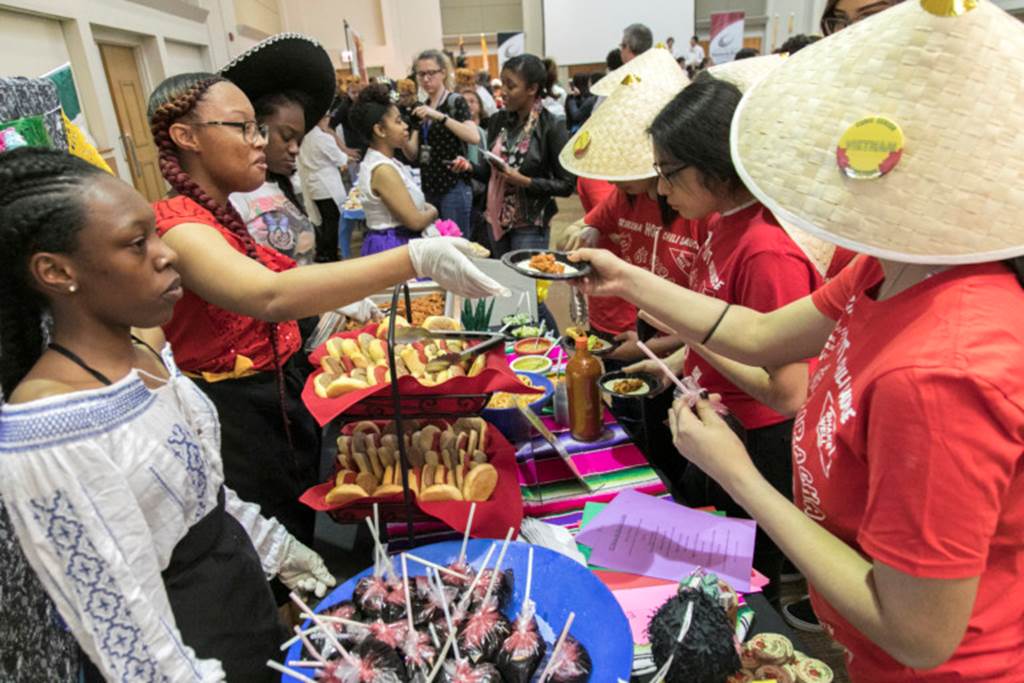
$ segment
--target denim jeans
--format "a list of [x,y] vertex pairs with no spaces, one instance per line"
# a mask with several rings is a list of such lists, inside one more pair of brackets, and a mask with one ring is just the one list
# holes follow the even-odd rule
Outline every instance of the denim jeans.
[[469,238],[472,231],[472,219],[471,215],[473,195],[471,187],[467,181],[459,180],[452,189],[443,195],[426,195],[426,201],[434,205],[438,210],[440,219],[454,221],[459,227],[465,237]]
[[505,232],[501,239],[496,242],[492,251],[492,257],[499,258],[508,252],[524,249],[549,249],[550,231],[549,226],[532,226],[516,228]]

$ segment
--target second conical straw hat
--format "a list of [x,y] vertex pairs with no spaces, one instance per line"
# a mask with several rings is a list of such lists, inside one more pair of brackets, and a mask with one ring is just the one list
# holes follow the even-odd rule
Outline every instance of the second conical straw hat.
[[715,78],[729,82],[737,86],[744,93],[755,85],[786,60],[787,55],[777,54],[766,55],[733,61],[710,67],[707,72]]
[[664,48],[655,47],[650,49],[606,75],[590,88],[591,93],[600,96],[609,96],[625,79],[628,74],[656,85],[660,84],[666,87],[674,87],[681,76],[684,86],[688,81],[685,73],[668,50]]
[[646,78],[627,74],[623,81],[594,111],[590,117],[562,149],[559,158],[561,164],[569,172],[582,177],[610,181],[631,181],[655,177],[653,147],[647,130],[657,115],[689,82],[680,70],[676,78]]
[[801,50],[750,90],[741,102],[731,125],[732,158],[745,185],[781,219],[834,243],[875,256],[901,262],[936,264],[981,263],[1024,255],[1024,134],[1024,77],[1024,25],[986,0],[909,0]]

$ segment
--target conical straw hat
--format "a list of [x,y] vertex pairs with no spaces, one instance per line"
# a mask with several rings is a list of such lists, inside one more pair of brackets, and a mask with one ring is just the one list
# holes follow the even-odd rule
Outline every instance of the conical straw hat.
[[611,181],[629,181],[655,177],[653,148],[647,130],[659,112],[687,85],[688,81],[681,70],[677,69],[675,77],[648,78],[627,74],[621,84],[597,107],[584,125],[572,136],[559,155],[562,166],[569,172],[582,177]]
[[734,84],[744,93],[759,82],[772,71],[783,63],[788,55],[778,54],[767,55],[732,61],[711,67],[706,71],[716,78]]
[[746,186],[780,218],[831,242],[878,257],[903,262],[934,264],[980,263],[1024,255],[1024,134],[1024,80],[1019,72],[1024,59],[1024,25],[984,0],[909,0],[800,51],[746,94],[732,122],[731,141],[733,161]]
[[[729,82],[736,86],[741,92],[745,93],[774,70],[782,65],[788,55],[774,54],[733,61],[709,68],[707,72],[715,78]],[[827,273],[835,251],[835,245],[798,228],[792,223],[776,215],[776,219],[794,242],[803,251],[822,274]]]
[[609,96],[624,81],[626,76],[630,74],[639,78],[643,81],[647,81],[666,87],[676,87],[676,92],[684,86],[675,86],[681,76],[685,85],[688,81],[686,74],[666,48],[653,47],[629,62],[614,70],[601,79],[590,88],[591,93],[600,96]]

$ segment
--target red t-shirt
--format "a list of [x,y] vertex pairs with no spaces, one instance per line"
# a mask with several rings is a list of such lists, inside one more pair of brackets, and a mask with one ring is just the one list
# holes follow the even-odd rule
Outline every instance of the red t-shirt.
[[590,211],[602,202],[607,197],[617,192],[617,188],[611,183],[607,181],[578,177],[576,186],[579,197],[585,213]]
[[[162,329],[174,349],[176,363],[183,370],[189,372],[227,372],[234,369],[236,356],[241,355],[250,359],[257,370],[274,370],[274,358],[267,322],[230,312],[207,302],[186,288],[183,297],[175,306],[173,317]],[[218,223],[211,213],[187,197],[178,196],[154,203],[157,231],[162,236],[179,224],[200,223],[216,228],[230,246],[240,253],[245,253],[244,247],[235,235]],[[301,336],[296,321],[288,321],[277,324],[277,344],[282,364],[300,348]],[[279,272],[296,267],[294,260],[268,247],[256,245],[258,261],[271,270]]]
[[849,651],[849,670],[854,680],[875,683],[982,681],[989,683],[1019,681],[1024,677],[1024,408],[1024,289],[1001,263],[956,267],[936,275],[881,303],[868,294],[884,277],[875,259],[861,257],[812,296],[817,309],[838,322],[819,358],[808,401],[796,418],[793,447],[795,503],[809,516],[864,555],[915,577],[935,579],[981,578],[966,634],[950,661],[925,673],[904,668],[852,627],[812,591],[815,609],[822,622]]
[[[664,227],[659,202],[645,194],[631,196],[620,190],[614,192],[585,216],[585,223],[600,232],[598,247],[610,250],[627,262],[649,270],[662,278],[683,286],[688,286],[689,272],[698,244],[694,234],[694,223],[678,216],[668,228]],[[618,297],[589,297],[590,320],[592,327],[609,334],[616,334],[635,329],[638,309],[630,303]]]
[[[689,274],[689,288],[693,291],[762,312],[773,311],[808,295],[822,284],[822,279],[815,266],[779,225],[769,210],[760,203],[756,203],[727,215],[715,215],[708,220],[703,232],[703,240]],[[788,418],[768,408],[740,390],[697,354],[689,353],[683,371],[709,392],[721,394],[723,402],[747,430],[778,424]]]

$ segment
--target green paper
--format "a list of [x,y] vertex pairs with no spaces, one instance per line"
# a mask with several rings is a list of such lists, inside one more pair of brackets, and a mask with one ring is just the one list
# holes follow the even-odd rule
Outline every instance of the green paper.
[[51,140],[45,126],[42,115],[33,116],[16,119],[10,121],[0,122],[0,130],[8,128],[14,128],[24,139],[28,146],[37,147],[51,147]]

